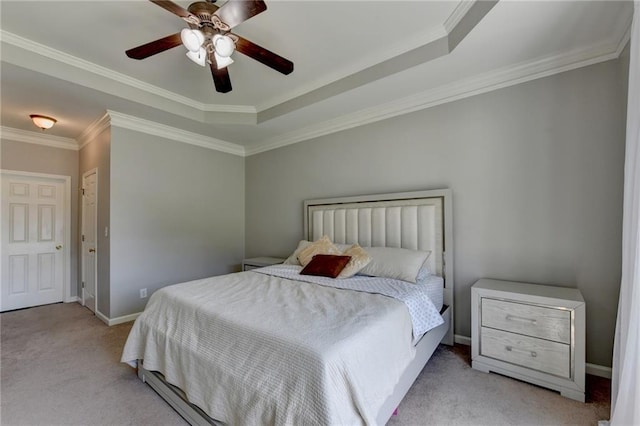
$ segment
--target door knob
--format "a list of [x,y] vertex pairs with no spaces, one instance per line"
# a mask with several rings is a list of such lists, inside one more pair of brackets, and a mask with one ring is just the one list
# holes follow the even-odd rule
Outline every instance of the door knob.
[[96,250],[92,248],[88,250],[90,253],[94,253]]
[[56,245],[56,250],[60,250],[62,247],[62,245]]

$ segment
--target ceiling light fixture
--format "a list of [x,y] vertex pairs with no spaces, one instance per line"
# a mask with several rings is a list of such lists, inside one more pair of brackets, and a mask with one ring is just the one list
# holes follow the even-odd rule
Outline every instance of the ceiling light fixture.
[[216,52],[214,52],[214,54],[216,61],[217,69],[221,69],[227,67],[227,66],[232,64],[234,61],[231,57],[227,57],[221,56]]
[[[138,60],[145,59],[183,44],[191,53],[187,56],[199,65],[205,66],[209,63],[216,92],[227,93],[232,90],[231,82],[227,66],[233,62],[230,58],[236,49],[242,54],[257,61],[278,72],[287,75],[293,71],[294,63],[230,31],[237,25],[265,11],[267,7],[263,0],[238,0],[226,1],[220,6],[215,5],[216,0],[198,0],[190,4],[186,9],[171,0],[150,1],[187,22],[188,27],[179,32],[133,48],[125,52],[128,57]],[[204,48],[205,55],[199,49]],[[201,61],[204,55],[206,61]]]
[[212,31],[208,28],[204,32],[197,29],[183,29],[180,34],[182,42],[188,50],[187,57],[199,65],[204,67],[207,62],[214,63],[209,55],[214,55],[216,67],[219,69],[226,67],[234,62],[231,56],[235,50],[235,42],[233,38],[228,35],[218,33],[212,34]]
[[191,60],[199,65],[204,67],[206,63],[207,56],[206,51],[205,49],[201,47],[198,51],[194,52],[192,51],[188,51],[186,55]]
[[199,30],[194,30],[185,28],[181,32],[181,40],[184,45],[189,51],[193,52],[197,52],[203,44],[205,40],[204,34]]
[[41,115],[33,114],[30,117],[35,125],[41,129],[44,130],[51,128],[57,121],[57,120],[51,117]]
[[219,34],[213,35],[212,41],[214,48],[215,52],[220,56],[225,57],[230,57],[234,51],[235,47],[233,40],[228,36]]

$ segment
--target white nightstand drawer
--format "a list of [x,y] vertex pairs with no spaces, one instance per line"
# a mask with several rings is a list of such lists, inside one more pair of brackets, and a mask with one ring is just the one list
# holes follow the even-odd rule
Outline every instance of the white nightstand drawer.
[[481,332],[480,343],[480,354],[486,356],[532,369],[566,378],[571,378],[571,369],[570,346],[565,344],[550,341],[483,327]]
[[482,298],[482,326],[554,341],[569,344],[571,340],[571,313],[567,310],[549,308],[508,301]]

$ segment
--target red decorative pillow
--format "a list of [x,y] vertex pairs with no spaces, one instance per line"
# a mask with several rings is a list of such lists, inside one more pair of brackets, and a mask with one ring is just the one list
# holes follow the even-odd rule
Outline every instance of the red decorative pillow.
[[303,268],[300,274],[305,275],[326,276],[324,277],[336,278],[349,262],[352,256],[320,254],[313,256],[312,260]]

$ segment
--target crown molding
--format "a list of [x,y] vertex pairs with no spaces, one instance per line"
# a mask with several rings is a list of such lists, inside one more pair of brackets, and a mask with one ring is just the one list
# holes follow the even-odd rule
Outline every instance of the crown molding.
[[[413,43],[406,42],[398,46],[392,52],[386,51],[384,56],[380,54],[374,57],[370,56],[356,62],[348,68],[343,68],[332,73],[324,75],[322,78],[301,86],[296,89],[270,99],[257,105],[256,110],[259,115],[264,112],[272,109],[276,109],[288,103],[295,102],[308,96],[314,93],[319,93],[331,86],[341,82],[353,79],[355,75],[361,75],[381,64],[388,61],[396,61],[401,60],[401,57],[411,51],[442,40],[446,40],[448,35],[442,26],[420,38],[420,40]],[[435,58],[427,58],[426,62]],[[262,121],[258,118],[258,122]],[[360,86],[350,87],[355,88]]]
[[30,52],[76,68],[108,79],[143,91],[166,99],[201,111],[212,112],[255,114],[257,110],[252,106],[206,104],[144,82],[126,75],[55,49],[6,31],[0,29],[0,41]]
[[[20,36],[0,29],[0,41],[4,42],[24,50],[75,68],[110,80],[203,112],[226,113],[245,115],[250,115],[257,120],[259,112],[264,111],[290,101],[303,97],[308,93],[321,90],[334,82],[349,78],[361,71],[374,67],[378,64],[398,57],[410,51],[447,38],[450,29],[454,28],[478,0],[460,0],[452,12],[441,26],[410,41],[404,40],[390,51],[383,52],[376,52],[374,57],[368,57],[360,61],[348,70],[344,70],[338,75],[328,75],[318,81],[313,82],[293,92],[283,94],[257,106],[206,104],[144,82],[120,73]],[[148,105],[154,107],[158,105]]]
[[[297,90],[271,99],[257,106],[247,105],[230,105],[210,104],[199,102],[187,97],[161,88],[104,67],[7,31],[0,29],[0,41],[52,60],[110,80],[203,112],[247,114],[257,117],[258,113],[291,100],[299,98],[309,92],[319,90],[335,81],[349,77],[353,74],[403,54],[409,50],[417,48],[447,37],[450,28],[454,28],[478,0],[458,0],[459,2],[452,13],[439,28],[423,35],[410,42],[405,40],[393,49],[383,53],[377,52],[375,57],[370,57],[356,64],[349,70],[344,70],[338,75],[329,75]],[[154,107],[158,105],[148,105]]]
[[44,133],[38,132],[27,131],[4,126],[0,126],[0,139],[41,145],[77,151],[79,147],[77,143],[74,139],[50,135]]
[[[253,146],[245,146],[168,126],[113,111],[110,111],[91,125],[75,140],[0,126],[1,138],[73,150],[77,150],[84,146],[106,127],[112,125],[239,156],[248,156],[311,139],[454,101],[601,62],[618,58],[629,40],[632,13],[615,22],[614,36],[604,43],[581,49],[510,66],[441,86],[401,99],[358,111],[350,114],[266,139]],[[204,104],[135,79],[0,29],[0,41],[50,59],[167,99],[205,112],[247,113],[256,114],[256,108],[249,106],[227,106]],[[443,33],[449,34],[478,2],[462,0],[442,26]],[[428,37],[438,37],[435,32]]]
[[241,145],[191,132],[135,117],[108,109],[107,113],[110,118],[110,123],[112,127],[120,127],[164,138],[226,153],[244,157],[245,155],[245,148]]
[[105,113],[104,115],[96,120],[87,127],[81,134],[77,139],[78,144],[80,149],[84,148],[87,145],[95,140],[99,134],[106,130],[110,128],[111,120],[109,114]]
[[[258,115],[271,109],[277,109],[288,103],[295,102],[313,93],[317,93],[335,84],[350,79],[357,75],[364,76],[363,73],[389,61],[402,61],[404,56],[410,56],[412,51],[416,51],[429,45],[445,41],[448,47],[450,34],[478,0],[460,0],[453,11],[442,24],[429,31],[411,39],[405,39],[394,47],[384,52],[377,52],[372,56],[365,57],[355,63],[350,67],[326,75],[321,79],[311,82],[295,90],[270,99],[257,105],[256,107]],[[441,52],[435,58],[425,54],[422,61],[426,62],[442,55],[450,53],[451,49],[447,48],[447,52]],[[262,121],[259,116],[258,122]]]
[[622,29],[618,32],[622,34],[618,41],[616,51],[616,57],[619,57],[629,41],[631,36],[631,32],[633,17],[633,13],[632,13],[624,19],[620,24]]
[[472,1],[465,0],[461,0],[458,4],[450,16],[447,18],[443,24],[443,27],[447,34],[451,33],[452,31],[460,22],[473,6],[477,0],[470,0]]
[[176,141],[243,157],[245,156],[245,148],[237,144],[183,130],[110,110],[106,114],[95,121],[79,136],[77,140],[7,127],[0,125],[0,139],[41,145],[77,151],[94,141],[99,134],[112,126],[124,128]]
[[608,42],[570,52],[566,54],[553,55],[536,60],[513,65],[438,87],[407,97],[323,122],[261,141],[259,146],[246,148],[246,157],[300,142],[379,121],[496,90],[613,59],[617,58],[625,43],[619,40],[611,40]]

